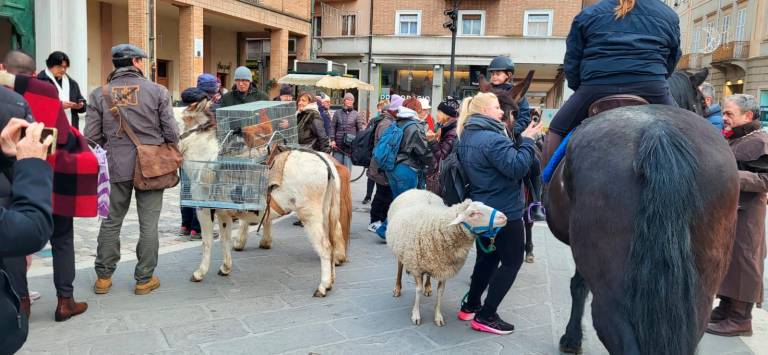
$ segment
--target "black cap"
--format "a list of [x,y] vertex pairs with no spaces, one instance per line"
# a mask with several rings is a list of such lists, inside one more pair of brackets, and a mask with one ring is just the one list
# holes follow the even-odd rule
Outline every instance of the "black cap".
[[143,58],[147,58],[146,53],[140,48],[134,45],[128,44],[120,44],[115,46],[111,48],[112,59],[120,59]]

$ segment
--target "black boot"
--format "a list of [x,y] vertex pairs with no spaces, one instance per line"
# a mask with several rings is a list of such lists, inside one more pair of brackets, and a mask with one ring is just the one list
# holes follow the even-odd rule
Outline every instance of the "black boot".
[[546,215],[542,206],[541,202],[537,201],[530,203],[528,213],[529,211],[529,219],[533,221],[546,221]]

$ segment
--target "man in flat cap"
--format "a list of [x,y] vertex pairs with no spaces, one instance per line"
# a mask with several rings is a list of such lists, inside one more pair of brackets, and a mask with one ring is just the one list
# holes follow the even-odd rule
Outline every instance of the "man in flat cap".
[[153,275],[158,259],[158,225],[163,199],[163,190],[141,190],[133,188],[133,180],[136,157],[136,148],[120,125],[117,116],[110,111],[112,104],[118,109],[120,117],[130,126],[142,144],[178,143],[179,137],[176,123],[173,115],[170,96],[166,88],[145,78],[142,70],[146,53],[141,49],[131,44],[121,44],[112,48],[112,60],[115,70],[107,77],[107,84],[94,90],[90,95],[87,108],[85,133],[88,138],[100,144],[107,150],[111,190],[109,215],[101,224],[98,236],[97,257],[95,261],[95,270],[98,277],[93,288],[96,294],[108,293],[112,285],[111,277],[120,259],[120,233],[123,220],[129,208],[133,189],[137,200],[137,210],[140,227],[140,235],[136,250],[138,260],[134,274],[136,282],[135,295],[148,294],[160,286],[159,279]]

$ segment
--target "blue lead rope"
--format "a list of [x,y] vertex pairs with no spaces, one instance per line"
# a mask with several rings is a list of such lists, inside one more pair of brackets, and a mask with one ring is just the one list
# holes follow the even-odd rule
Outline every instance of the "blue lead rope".
[[490,240],[489,247],[485,247],[480,241],[480,238],[476,238],[476,243],[478,248],[485,253],[490,253],[496,250],[495,244],[495,240],[496,236],[502,227],[493,227],[493,222],[498,211],[495,209],[493,209],[491,214],[489,220],[488,226],[474,227],[465,222],[462,222],[463,226],[470,232],[478,237],[487,238]]
[[544,183],[549,183],[558,165],[565,155],[567,147],[568,142],[573,132],[571,130],[561,142],[541,174],[541,178]]

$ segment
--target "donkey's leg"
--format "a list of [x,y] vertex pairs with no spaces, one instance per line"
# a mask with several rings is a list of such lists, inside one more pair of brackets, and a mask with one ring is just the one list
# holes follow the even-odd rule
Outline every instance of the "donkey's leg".
[[582,352],[582,342],[583,336],[581,323],[583,318],[585,304],[589,291],[586,282],[577,269],[570,283],[570,288],[572,300],[572,307],[569,321],[567,325],[565,334],[560,339],[560,351],[564,353],[578,354]]
[[263,231],[261,240],[259,244],[259,248],[264,249],[270,249],[272,242],[271,228],[272,224],[272,220],[279,216],[267,206],[264,212],[268,214],[264,219],[262,227],[261,225]]
[[235,251],[242,251],[245,249],[247,241],[250,223],[250,219],[253,218],[251,213],[246,213],[248,214],[238,216],[240,220],[239,224],[237,240],[236,238],[233,243],[233,247]]
[[197,282],[202,281],[209,269],[210,265],[211,249],[213,241],[213,215],[210,209],[199,209],[196,211],[201,229],[203,250],[201,263],[198,268],[193,274],[190,281]]
[[[227,213],[222,213],[219,216],[219,225],[221,244],[223,255],[223,262],[218,272],[218,275],[227,276],[231,273],[232,268],[231,243],[231,233],[233,221],[232,216]],[[241,221],[241,223],[247,226],[247,222]]]
[[426,274],[424,274],[424,280],[425,278],[424,285],[424,292],[423,290],[424,296],[430,297],[432,292],[432,287],[430,277],[430,275]]
[[435,324],[441,327],[445,325],[445,321],[441,312],[441,304],[445,287],[446,281],[442,280],[438,280],[437,299],[435,310]]
[[304,228],[307,233],[311,243],[318,254],[320,258],[321,272],[321,281],[317,289],[314,294],[315,297],[325,297],[327,292],[332,286],[332,275],[334,266],[332,260],[332,250],[330,241],[322,219],[323,215],[319,208],[315,208],[311,210],[299,212],[300,219],[304,224]]
[[524,224],[525,226],[525,261],[528,263],[533,263],[535,259],[533,251],[534,246],[532,240],[532,232],[533,222],[526,221]]
[[393,292],[393,297],[400,297],[401,293],[402,285],[402,277],[403,265],[398,259],[397,263],[398,267],[397,268],[396,281],[395,286]]
[[414,274],[414,277],[416,284],[415,302],[412,310],[412,314],[411,319],[414,325],[419,325],[421,322],[419,307],[421,293],[423,292],[422,278],[422,274]]

